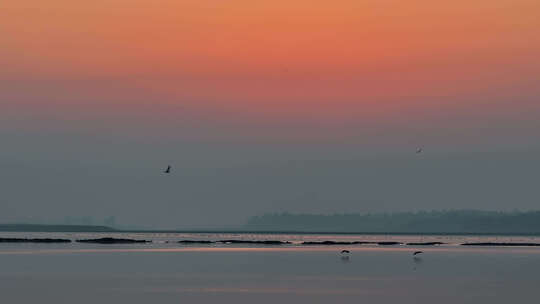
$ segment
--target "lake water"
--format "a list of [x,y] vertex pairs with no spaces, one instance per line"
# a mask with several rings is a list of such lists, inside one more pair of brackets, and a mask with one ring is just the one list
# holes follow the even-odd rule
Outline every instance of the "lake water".
[[[154,241],[147,244],[123,245],[108,245],[73,243],[63,244],[0,244],[0,303],[259,303],[507,303],[513,301],[517,303],[536,302],[540,280],[540,247],[467,247],[459,244],[469,242],[540,242],[539,237],[509,236],[428,236],[251,234],[105,233],[0,233],[0,237],[85,239],[105,237],[144,239]],[[303,241],[342,241],[443,242],[447,244],[434,247],[360,245],[348,246],[302,246]],[[290,241],[290,245],[273,246],[236,244],[182,245],[175,241],[188,240],[271,240]],[[344,259],[340,252],[343,248],[352,251],[348,259]],[[415,260],[412,253],[417,250],[425,251]]]

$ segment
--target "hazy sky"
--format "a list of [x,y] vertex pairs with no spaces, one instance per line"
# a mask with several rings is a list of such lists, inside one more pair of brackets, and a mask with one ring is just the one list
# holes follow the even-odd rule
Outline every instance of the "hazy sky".
[[[221,0],[3,0],[0,5],[0,222],[29,221],[59,222],[66,216],[116,217],[120,224],[167,228],[230,225],[244,222],[247,216],[278,211],[325,213],[460,208],[503,209],[537,209],[540,203],[538,186],[540,163],[540,2],[534,0],[429,1],[425,0],[277,0],[271,1]],[[173,174],[167,176],[160,173],[168,163],[173,165]],[[413,154],[418,146],[426,147],[423,155]]]

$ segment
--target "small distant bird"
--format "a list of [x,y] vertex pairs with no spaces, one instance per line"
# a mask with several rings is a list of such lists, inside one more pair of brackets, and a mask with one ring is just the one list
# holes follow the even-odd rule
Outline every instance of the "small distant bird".
[[423,152],[423,148],[419,147],[421,148],[419,148],[416,150],[416,154],[419,154]]
[[422,254],[424,252],[422,251],[415,251],[413,254],[413,256],[415,256],[419,254]]
[[170,164],[164,172],[165,173],[169,174],[171,171],[171,167]]
[[350,251],[348,250],[342,250],[341,253],[341,257],[340,257],[342,262],[350,262]]

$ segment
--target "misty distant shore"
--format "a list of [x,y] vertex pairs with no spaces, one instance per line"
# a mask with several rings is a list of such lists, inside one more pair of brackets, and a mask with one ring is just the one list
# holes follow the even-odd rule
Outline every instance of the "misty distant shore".
[[118,232],[118,230],[110,227],[105,226],[85,225],[58,225],[36,224],[0,224],[0,232]]
[[439,211],[410,213],[406,212],[397,213],[316,215],[312,214],[294,214],[286,213],[257,216],[250,218],[244,229],[256,231],[275,231],[330,232],[342,232],[405,234],[525,234],[536,235],[540,234],[540,211],[518,212],[499,212],[468,210],[459,210],[455,211]]
[[241,226],[217,228],[177,229],[121,229],[105,226],[81,225],[52,225],[30,224],[0,224],[0,232],[60,232],[135,233],[157,232],[170,233],[218,233],[301,234],[384,234],[409,235],[540,235],[540,211],[516,212],[500,212],[465,210],[439,211],[409,213],[347,214],[321,215],[311,214],[293,214],[289,213],[271,214],[251,217],[245,225]]

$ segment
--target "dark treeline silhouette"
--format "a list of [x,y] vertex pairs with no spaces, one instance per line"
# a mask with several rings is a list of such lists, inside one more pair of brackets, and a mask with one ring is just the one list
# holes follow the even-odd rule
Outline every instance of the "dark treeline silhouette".
[[277,213],[251,217],[246,224],[245,229],[256,231],[288,231],[311,232],[343,232],[376,233],[475,233],[498,234],[540,234],[540,211],[516,212],[483,211],[473,210],[451,210],[449,211],[434,211],[364,214],[342,214],[326,215]]

